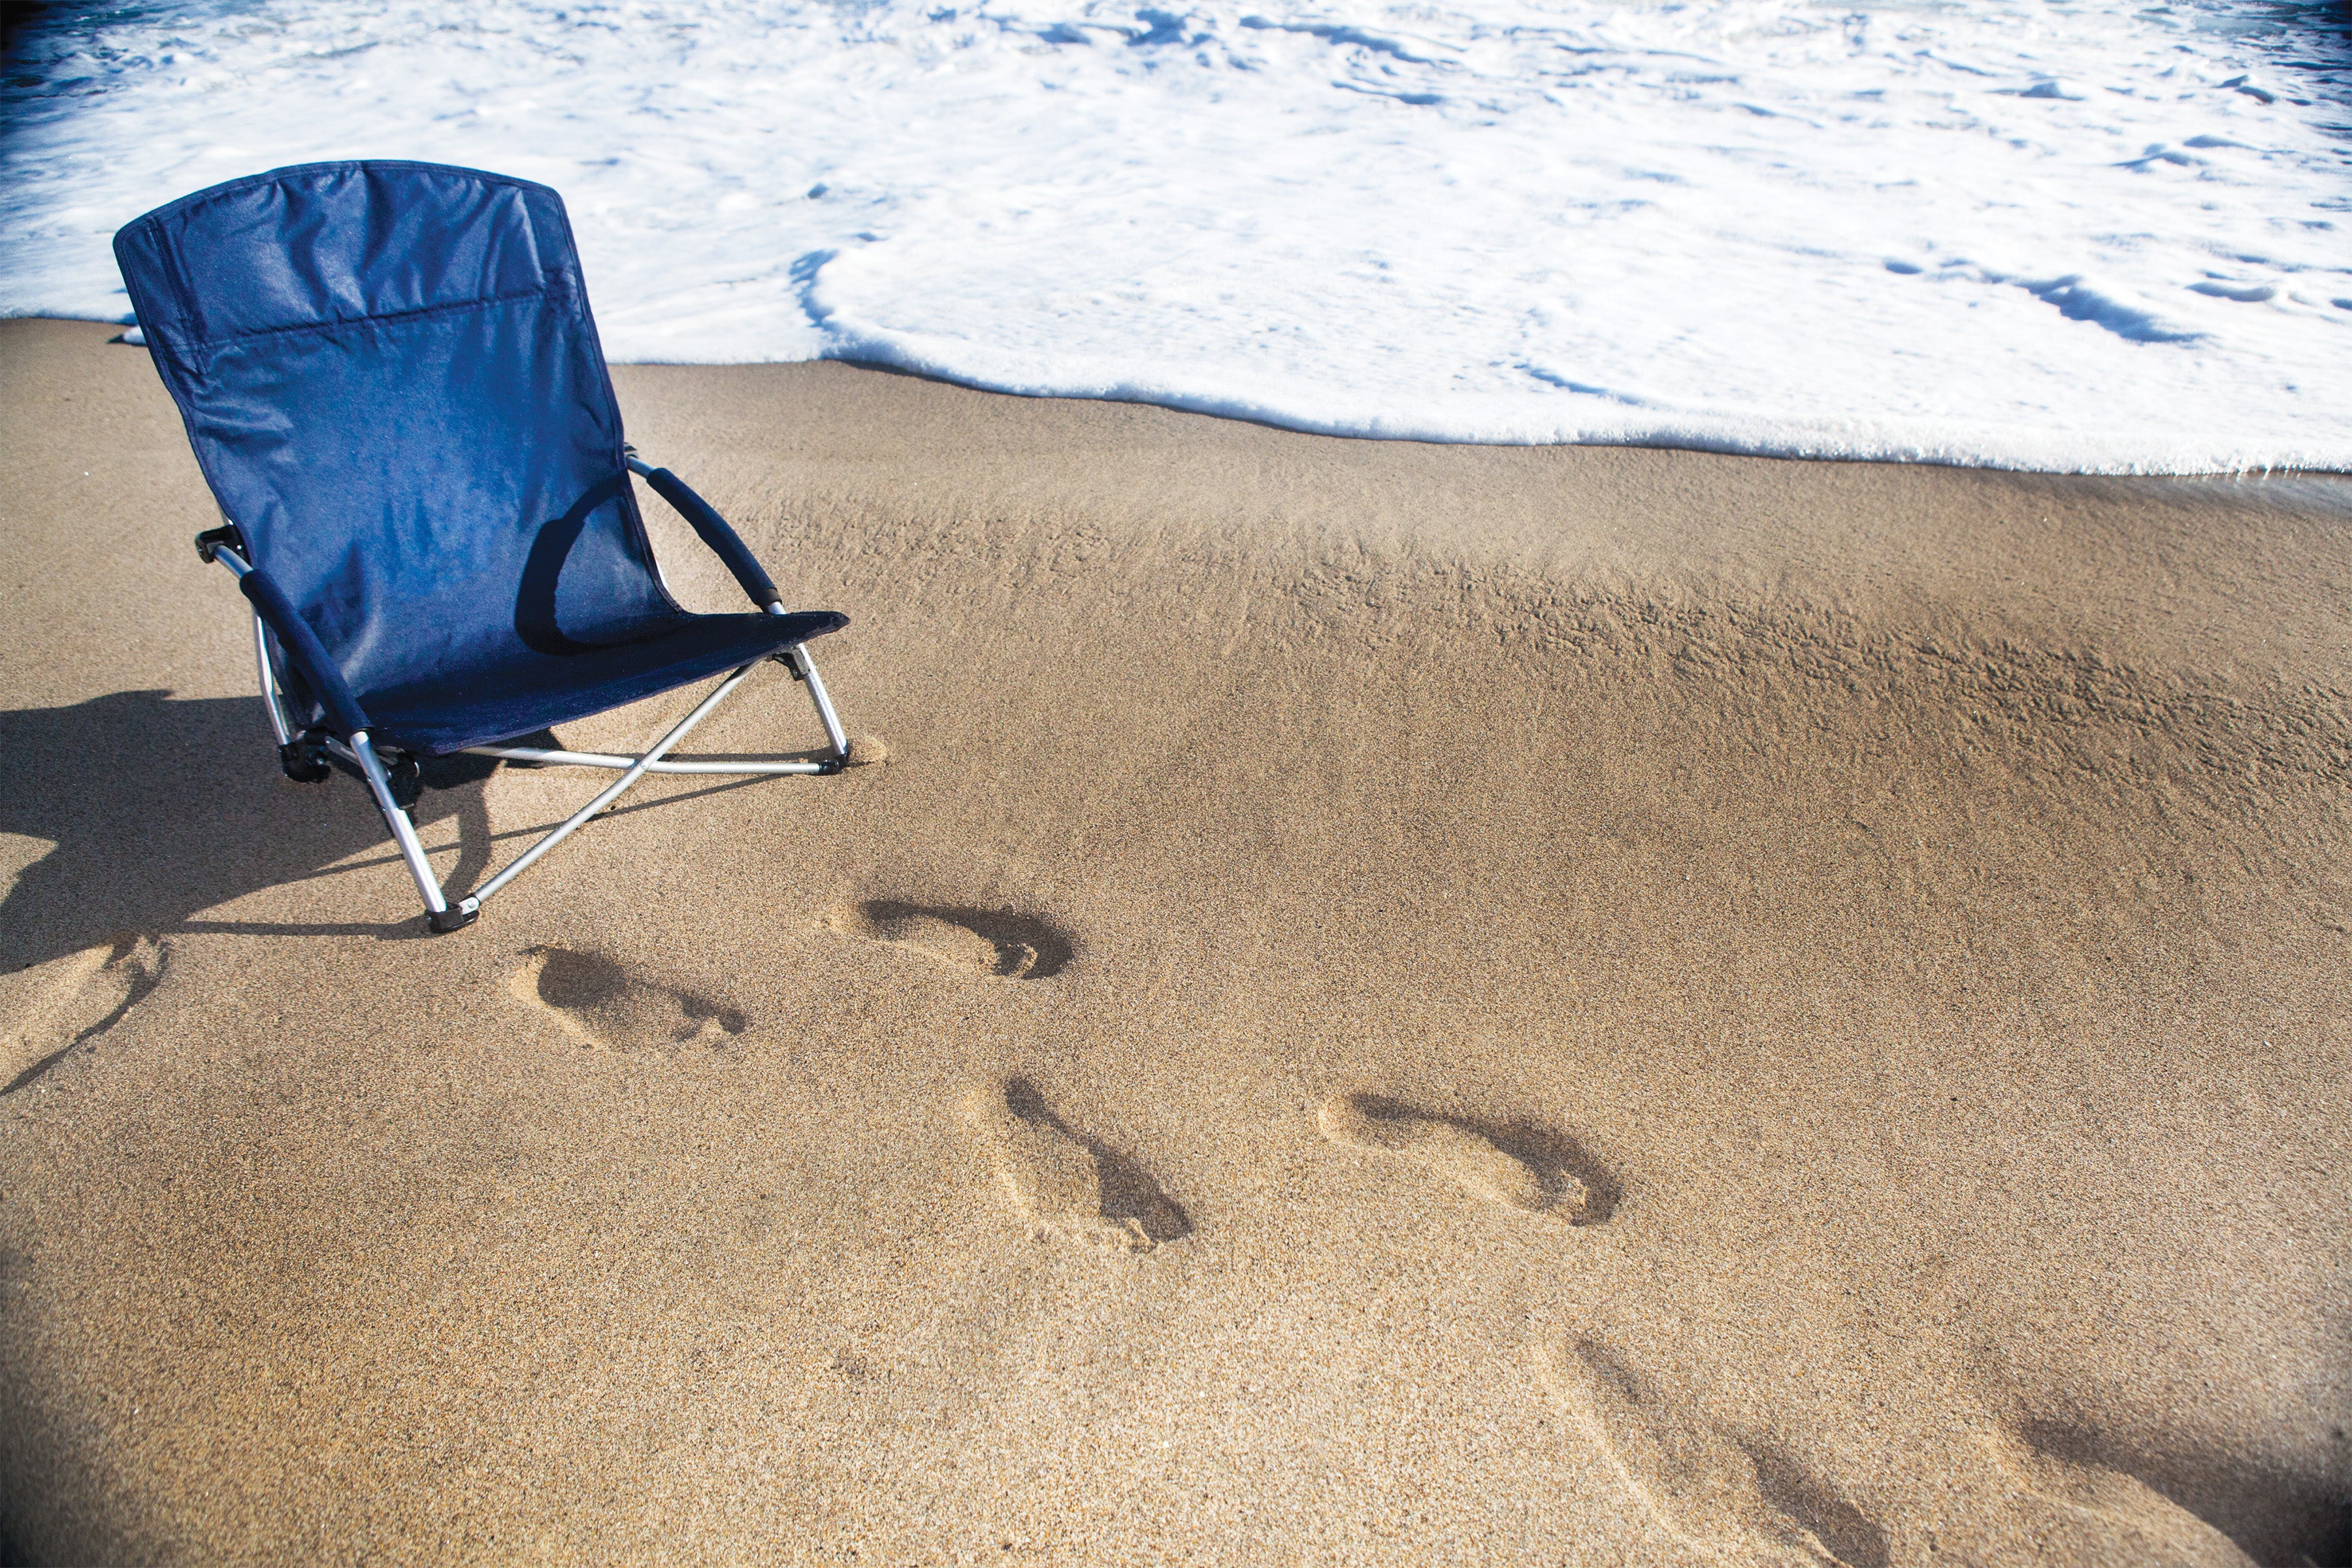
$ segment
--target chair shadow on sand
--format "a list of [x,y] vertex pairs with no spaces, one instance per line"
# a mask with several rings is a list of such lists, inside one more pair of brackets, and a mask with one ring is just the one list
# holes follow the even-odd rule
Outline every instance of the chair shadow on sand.
[[[48,842],[49,850],[26,868],[0,903],[0,963],[13,969],[92,946],[123,931],[252,931],[290,934],[407,936],[417,922],[295,925],[196,920],[198,913],[257,891],[320,875],[349,858],[359,861],[339,872],[393,875],[404,884],[388,833],[361,783],[339,774],[324,784],[299,785],[283,781],[258,698],[173,700],[158,689],[113,693],[69,707],[0,710],[0,831]],[[428,844],[447,843],[452,817],[463,847],[457,878],[476,877],[489,858],[488,821],[479,778],[452,789],[425,791],[415,812]],[[381,872],[360,866],[379,858],[393,862]]]
[[[70,706],[0,711],[0,831],[51,844],[0,900],[0,964],[9,971],[104,942],[125,931],[368,936],[386,941],[424,937],[421,910],[390,836],[362,784],[339,773],[326,784],[294,784],[282,779],[259,698],[173,700],[159,689],[118,692]],[[453,757],[426,763],[426,787],[413,813],[428,851],[458,843],[457,862],[436,857],[446,886],[469,888],[490,869],[498,838],[533,838],[541,829],[520,826],[493,835],[485,793],[491,760]],[[320,877],[388,879],[402,914],[394,921],[294,924],[198,916],[252,893]],[[615,808],[614,816],[681,798],[672,795]],[[756,781],[731,779],[689,794],[713,793]],[[372,889],[362,907],[384,908]]]
[[[425,937],[423,906],[363,783],[342,773],[315,786],[286,783],[259,698],[173,700],[163,691],[116,691],[68,708],[0,709],[0,831],[53,844],[0,900],[0,969],[21,969],[137,931],[158,937],[186,930],[278,936],[371,936],[385,942]],[[490,871],[502,839],[534,839],[553,823],[520,823],[492,833],[484,784],[499,765],[488,757],[442,757],[425,762],[425,790],[414,810],[417,831],[448,889],[470,889]],[[397,921],[299,923],[196,918],[233,900],[316,877],[384,877],[397,890]],[[625,816],[763,782],[755,775],[725,775],[707,784],[614,805],[604,816]],[[581,805],[595,792],[594,774],[581,770]],[[543,731],[519,741],[558,749],[554,735]],[[457,861],[436,856],[455,837]]]

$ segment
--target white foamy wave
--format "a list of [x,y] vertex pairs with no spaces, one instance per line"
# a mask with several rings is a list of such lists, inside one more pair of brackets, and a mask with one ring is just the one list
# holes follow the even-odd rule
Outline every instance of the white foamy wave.
[[2323,8],[2219,0],[2200,6],[1720,4],[1230,5],[624,3],[246,1],[115,7],[37,26],[12,64],[0,168],[0,311],[123,319],[107,236],[146,207],[215,181],[286,163],[368,155],[463,163],[546,181],[570,203],[607,347],[618,359],[709,362],[862,357],[1010,392],[1139,399],[1331,433],[1454,441],[1608,441],[2109,472],[2352,467],[2352,77],[2343,29]]

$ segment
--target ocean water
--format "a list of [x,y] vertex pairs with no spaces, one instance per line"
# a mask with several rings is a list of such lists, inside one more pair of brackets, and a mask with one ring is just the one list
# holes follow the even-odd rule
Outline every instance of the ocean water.
[[2352,54],[2342,6],[2229,0],[2188,3],[1619,4],[1001,0],[799,4],[763,0],[194,0],[52,7],[22,32],[0,94],[0,312],[127,320],[108,237],[139,212],[207,184],[289,163],[372,155],[459,163],[545,181],[569,202],[608,352],[632,361],[868,360],[1009,392],[1138,399],[1328,433],[1447,441],[1612,442],[2120,473],[2352,468]]

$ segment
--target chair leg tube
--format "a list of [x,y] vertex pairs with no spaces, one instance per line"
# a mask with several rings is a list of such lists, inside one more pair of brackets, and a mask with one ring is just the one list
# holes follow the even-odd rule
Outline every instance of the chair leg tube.
[[266,627],[257,611],[253,614],[254,640],[260,692],[277,743],[282,749],[293,740],[292,729],[285,716],[268,658]]
[[488,747],[468,749],[481,753],[597,766],[627,765],[617,780],[470,894],[449,905],[436,884],[407,816],[392,802],[390,781],[363,732],[355,736],[352,749],[394,831],[429,910],[428,922],[436,931],[454,931],[473,921],[484,903],[554,847],[603,811],[649,771],[731,773],[840,772],[852,750],[821,677],[803,647],[795,647],[785,656],[793,673],[807,685],[834,755],[820,763],[665,763],[663,758],[751,672],[756,663],[737,668],[643,756],[632,760],[596,754],[562,752],[525,748]]
[[806,651],[805,645],[790,649],[791,667],[806,685],[837,760],[845,762],[850,755],[851,746],[830,700],[822,678]]
[[[645,771],[651,773],[761,776],[820,774],[835,770],[827,763],[793,762],[759,762],[728,763],[665,760],[649,764]],[[579,766],[622,770],[635,766],[640,759],[632,756],[517,747],[488,746],[468,748],[463,754],[486,756],[550,766]]]
[[[415,834],[413,822],[394,799],[388,775],[365,731],[354,731],[349,745],[395,839],[431,917],[446,917],[449,909]],[[436,930],[443,929],[440,921],[435,921]]]

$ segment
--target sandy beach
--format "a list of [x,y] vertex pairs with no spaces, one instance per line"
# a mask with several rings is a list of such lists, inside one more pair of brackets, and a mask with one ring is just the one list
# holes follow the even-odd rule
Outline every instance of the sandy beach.
[[[1132,405],[1011,398],[840,363],[614,370],[632,439],[730,516],[793,604],[852,617],[814,648],[866,762],[836,779],[651,783],[451,936],[433,938],[363,791],[282,781],[256,694],[244,602],[187,542],[216,517],[149,357],[93,323],[0,321],[0,1518],[11,1563],[665,1563],[2273,1564],[2340,1562],[2352,1476],[2352,479],[2097,480],[1630,449],[1447,447],[1322,438]],[[510,769],[427,793],[415,816],[442,876],[471,884],[593,793],[587,774]],[[689,748],[706,755],[807,749],[822,739],[796,687],[766,671]],[[668,580],[695,608],[739,607],[725,569],[649,496]],[[692,702],[685,691],[562,731],[577,747],[642,745]]]

